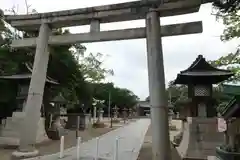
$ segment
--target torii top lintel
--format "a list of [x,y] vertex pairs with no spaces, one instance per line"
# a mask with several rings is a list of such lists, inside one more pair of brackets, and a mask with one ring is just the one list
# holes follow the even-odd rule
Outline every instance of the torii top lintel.
[[70,10],[61,11],[55,12],[43,13],[24,15],[5,15],[4,17],[5,21],[9,23],[14,27],[20,30],[38,30],[40,25],[44,21],[50,24],[52,28],[56,28],[81,25],[86,25],[90,24],[92,20],[97,20],[101,23],[108,23],[113,22],[135,20],[140,19],[144,19],[147,12],[152,8],[156,8],[160,13],[161,17],[171,16],[196,12],[198,11],[201,4],[211,2],[214,0],[141,0],[139,1],[131,2],[116,4],[93,7]]

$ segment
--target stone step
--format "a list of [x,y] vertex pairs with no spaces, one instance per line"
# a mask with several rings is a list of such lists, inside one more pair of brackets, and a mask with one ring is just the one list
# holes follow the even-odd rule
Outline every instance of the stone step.
[[24,118],[25,116],[25,112],[13,112],[12,117],[13,117],[16,118],[14,117],[19,118]]
[[4,127],[5,128],[10,129],[14,128],[13,129],[17,128],[21,128],[20,127],[24,119],[22,118],[17,118],[13,117],[15,118],[9,117],[6,119],[6,123]]
[[6,122],[6,123],[10,121],[10,122],[13,121],[13,122],[22,121],[24,120],[24,117],[7,117]]
[[11,130],[7,130],[3,129],[2,131],[1,129],[0,136],[3,137],[9,137],[18,138],[19,136],[19,132],[17,131]]
[[0,145],[16,146],[20,145],[19,144],[19,138],[9,137],[0,137]]
[[19,128],[20,125],[23,124],[23,121],[21,120],[17,121],[10,121],[6,122],[5,126],[13,126],[14,128],[17,127]]
[[12,130],[19,130],[21,127],[21,122],[10,122],[6,123],[6,124],[3,128],[3,129]]

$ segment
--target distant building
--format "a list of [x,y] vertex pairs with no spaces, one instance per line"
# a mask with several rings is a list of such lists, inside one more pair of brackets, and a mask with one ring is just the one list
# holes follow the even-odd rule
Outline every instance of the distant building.
[[[150,115],[150,108],[151,106],[149,101],[139,101],[137,105],[137,111],[139,116],[146,116]],[[172,114],[172,106],[168,106],[169,110],[169,114]]]
[[137,111],[139,116],[146,116],[150,114],[150,103],[147,101],[140,101],[137,105]]

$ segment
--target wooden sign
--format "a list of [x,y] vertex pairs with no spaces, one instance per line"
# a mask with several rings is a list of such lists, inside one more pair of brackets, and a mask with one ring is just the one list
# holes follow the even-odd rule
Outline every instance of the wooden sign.
[[218,118],[218,131],[221,132],[225,132],[227,129],[227,124],[225,120],[226,119],[220,118]]

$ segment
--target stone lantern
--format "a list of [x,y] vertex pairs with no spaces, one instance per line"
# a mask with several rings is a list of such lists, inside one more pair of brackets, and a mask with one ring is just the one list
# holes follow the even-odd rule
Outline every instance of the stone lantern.
[[68,102],[67,101],[62,95],[63,94],[60,94],[56,96],[56,98],[55,96],[51,102],[55,104],[53,105],[59,108],[65,108]]
[[131,107],[130,109],[129,107],[128,112],[128,118],[132,118],[132,112],[133,112]]
[[95,124],[97,118],[97,122],[101,121],[103,118],[103,114],[104,112],[102,106],[103,108],[103,103],[106,101],[102,100],[98,100],[94,98],[93,101],[93,121]]
[[217,132],[217,121],[216,117],[217,115],[216,108],[213,104],[214,100],[212,96],[212,85],[219,83],[225,80],[234,75],[231,71],[216,68],[210,65],[201,54],[196,59],[190,66],[188,69],[182,71],[178,74],[174,84],[180,84],[188,86],[188,102],[185,107],[183,107],[185,114],[186,119],[183,123],[183,138],[178,149],[179,153],[181,153],[183,158],[207,159],[207,156],[215,155],[215,147],[220,144],[223,140],[223,134]]
[[101,108],[99,108],[98,111],[98,120],[99,122],[103,120],[103,118],[104,110]]
[[[54,105],[53,109],[50,114],[51,114],[50,117],[51,117],[50,120],[50,125],[51,127],[51,122],[58,120],[56,121],[60,121],[61,126],[62,125],[65,124],[66,120],[67,122],[67,118],[65,117],[66,113],[66,106],[68,102],[67,101],[62,95],[63,94],[60,94],[58,95],[57,96],[53,98],[53,100],[51,101]],[[53,119],[53,115],[57,115],[55,117],[55,119]],[[62,114],[64,118],[63,119],[59,117],[61,117]],[[64,121],[65,119],[65,122]]]
[[113,109],[113,118],[116,119],[118,118],[118,112],[119,108],[115,105],[115,107]]
[[180,72],[177,76],[176,81],[175,79],[174,84],[180,84],[187,85],[188,87],[188,96],[191,101],[190,102],[190,106],[188,109],[188,114],[185,116],[194,117],[214,117],[217,115],[216,110],[212,104],[212,85],[223,81],[228,79],[230,77],[234,75],[231,71],[219,69],[215,68],[208,63],[202,55],[199,55],[189,68],[185,70]]
[[128,109],[127,108],[123,108],[123,116],[124,124],[126,122],[127,118],[127,111]]

